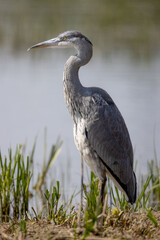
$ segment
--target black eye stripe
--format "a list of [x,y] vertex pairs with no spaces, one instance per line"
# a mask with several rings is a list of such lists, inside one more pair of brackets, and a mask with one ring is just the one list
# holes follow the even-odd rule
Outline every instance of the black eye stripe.
[[[82,35],[78,36],[74,35],[69,35],[71,36],[68,36],[61,37],[61,41],[66,41],[64,40],[69,39],[76,37],[74,38],[79,38],[84,39],[89,43],[92,45],[91,41],[86,37]],[[63,38],[65,37],[66,39]]]

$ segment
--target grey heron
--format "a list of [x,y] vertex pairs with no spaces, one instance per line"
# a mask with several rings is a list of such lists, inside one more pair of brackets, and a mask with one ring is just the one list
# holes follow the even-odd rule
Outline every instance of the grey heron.
[[137,189],[136,176],[133,170],[133,148],[127,128],[123,118],[120,112],[109,94],[103,89],[95,87],[86,87],[81,84],[78,74],[80,67],[88,63],[92,56],[92,49],[93,47],[91,42],[88,38],[77,31],[67,31],[60,34],[55,38],[39,43],[31,47],[30,49],[49,47],[74,47],[77,51],[76,55],[70,57],[67,61],[64,68],[63,79],[64,96],[67,108],[72,117],[74,124],[74,138],[76,146],[80,153],[82,161],[83,163],[83,159],[99,179],[100,196],[103,203],[104,190],[106,182],[106,174],[112,179],[114,183],[125,195],[128,201],[132,204],[136,201],[136,193]]

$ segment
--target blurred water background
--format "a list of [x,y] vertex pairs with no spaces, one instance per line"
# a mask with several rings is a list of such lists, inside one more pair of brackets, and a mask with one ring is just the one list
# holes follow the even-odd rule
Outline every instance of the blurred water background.
[[44,128],[47,127],[47,144],[48,154],[51,145],[55,143],[58,136],[63,140],[62,150],[49,173],[49,178],[59,180],[63,183],[63,188],[71,193],[80,185],[80,156],[74,144],[72,130],[72,121],[66,109],[63,98],[62,79],[63,67],[70,54],[74,54],[74,50],[66,49],[43,49],[27,52],[27,48],[36,43],[55,37],[60,33],[67,30],[78,30],[88,37],[92,41],[94,48],[94,54],[91,62],[80,70],[80,79],[85,86],[98,86],[104,88],[112,97],[121,111],[129,130],[134,149],[135,158],[138,162],[137,172],[144,173],[147,165],[147,160],[154,158],[154,148],[159,159],[160,155],[160,30],[160,0],[151,0],[131,1],[91,0],[44,0],[0,0],[0,121],[0,147],[3,156],[7,154],[10,145],[14,150],[17,144],[26,144],[27,148],[26,152],[30,153],[36,136],[38,136],[35,157],[35,168],[37,172],[41,170],[43,160],[44,140]]

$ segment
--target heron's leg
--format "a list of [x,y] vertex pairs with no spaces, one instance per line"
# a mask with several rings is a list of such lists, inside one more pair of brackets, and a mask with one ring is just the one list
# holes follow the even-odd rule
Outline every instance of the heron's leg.
[[103,223],[104,225],[104,220],[106,208],[107,202],[107,196],[108,195],[104,196],[104,192],[106,183],[106,176],[102,181],[100,178],[99,183],[99,193],[97,209],[98,216],[97,220],[95,224],[95,227],[98,229],[102,229]]
[[105,213],[104,209],[106,209],[106,199],[103,198],[105,198],[104,193],[106,182],[106,176],[104,176],[103,180],[101,179],[99,179],[99,190],[98,205],[96,206],[100,207],[98,209],[98,213],[102,216],[98,218],[95,225],[98,229],[101,229],[103,225],[104,219],[104,211]]
[[83,204],[83,159],[81,156],[81,201],[80,202],[81,206],[81,210],[82,210]]
[[81,215],[81,211],[83,206],[83,159],[81,155],[81,191],[80,200],[80,204],[78,216],[78,225],[80,226]]
[[101,201],[102,205],[103,208],[104,198],[104,193],[106,182],[106,177],[104,177],[102,181],[100,178],[99,183],[99,193],[100,193],[99,197],[99,201]]

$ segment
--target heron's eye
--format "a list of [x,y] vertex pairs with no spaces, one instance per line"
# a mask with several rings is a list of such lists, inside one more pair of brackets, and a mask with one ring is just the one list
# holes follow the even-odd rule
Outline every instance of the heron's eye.
[[66,37],[63,37],[63,40],[66,40]]

